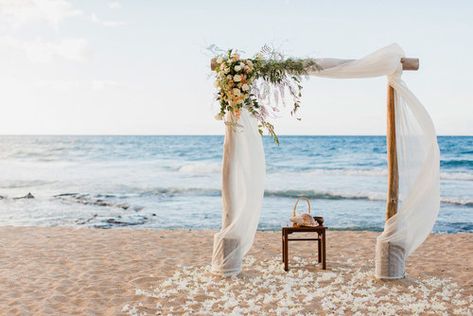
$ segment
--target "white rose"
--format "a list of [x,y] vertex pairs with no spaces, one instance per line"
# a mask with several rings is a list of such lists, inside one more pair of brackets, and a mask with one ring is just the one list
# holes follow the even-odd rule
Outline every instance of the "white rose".
[[245,84],[242,85],[242,90],[244,91],[248,91],[250,89],[249,85],[245,83]]
[[236,96],[240,96],[241,95],[241,91],[237,88],[234,88],[233,90],[233,94]]
[[234,69],[237,73],[238,72],[240,71],[242,67],[238,65],[234,67]]
[[236,82],[240,82],[241,80],[241,76],[240,75],[236,75],[233,77],[233,81]]
[[218,57],[217,59],[217,63],[220,64],[223,62],[223,58],[222,57]]
[[247,60],[247,65],[251,67],[253,66],[253,64],[251,60]]
[[231,75],[227,75],[227,80],[231,80],[232,78],[232,76]]
[[224,73],[229,73],[230,72],[230,68],[226,67],[224,70]]

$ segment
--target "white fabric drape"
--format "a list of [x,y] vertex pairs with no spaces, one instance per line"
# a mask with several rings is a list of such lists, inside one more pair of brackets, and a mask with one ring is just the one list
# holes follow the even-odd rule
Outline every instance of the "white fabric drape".
[[425,239],[429,235],[436,220],[440,206],[440,199],[439,150],[434,127],[431,119],[427,112],[420,102],[399,77],[394,76],[388,81],[395,91],[396,140],[399,174],[399,208],[397,213],[386,222],[384,232],[378,237],[376,249],[376,277],[386,279],[404,278],[405,270],[405,260]]
[[[396,215],[390,218],[385,225],[384,232],[378,237],[376,249],[376,276],[380,278],[403,278],[405,260],[425,239],[432,229],[439,210],[439,151],[432,121],[425,109],[401,79],[402,67],[400,60],[404,55],[403,50],[395,43],[358,60],[324,59],[316,60],[323,70],[314,72],[309,75],[331,78],[359,78],[387,76],[389,83],[395,90],[395,113],[397,156],[399,172],[399,207]],[[258,223],[264,190],[265,163],[261,138],[258,133],[256,121],[247,111],[243,111],[239,122],[243,127],[236,132],[227,126],[224,147],[223,183],[222,189],[224,214],[222,230],[215,235],[212,268],[214,272],[230,275],[239,273],[241,269],[241,260],[251,246]],[[380,212],[380,216],[384,216],[384,212]]]
[[395,89],[395,117],[397,156],[399,175],[399,205],[397,213],[386,222],[384,232],[377,238],[376,253],[376,266],[375,273],[378,278],[400,278],[404,277],[405,260],[425,239],[431,231],[437,217],[440,206],[439,150],[433,122],[424,107],[401,79],[402,67],[400,60],[404,55],[403,50],[395,43],[358,60],[317,59],[323,70],[311,74],[315,76],[334,78],[352,78],[373,77],[387,75],[389,84]]
[[[242,259],[252,246],[260,215],[264,192],[265,170],[265,159],[262,138],[258,131],[258,125],[256,120],[247,110],[243,109],[238,123],[240,126],[226,126],[222,174],[222,195],[223,205],[222,230],[215,234],[212,261],[212,272],[227,276],[238,274],[241,270]],[[231,114],[227,114],[226,120],[230,121]]]

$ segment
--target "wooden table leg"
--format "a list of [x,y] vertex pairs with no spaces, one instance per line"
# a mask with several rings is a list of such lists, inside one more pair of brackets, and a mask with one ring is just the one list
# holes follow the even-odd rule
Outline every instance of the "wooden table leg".
[[325,229],[322,233],[322,265],[322,269],[326,270],[326,234]]
[[285,260],[285,256],[284,253],[285,249],[284,234],[284,230],[282,233],[282,249],[281,247],[282,251],[281,249],[282,253],[282,262],[286,261]]
[[288,235],[286,232],[284,240],[285,247],[284,248],[284,270],[287,271],[289,270],[288,267]]
[[318,245],[318,263],[321,263],[322,259],[321,261],[321,250],[322,252],[321,245],[321,237],[319,233],[318,236],[318,241],[317,239]]

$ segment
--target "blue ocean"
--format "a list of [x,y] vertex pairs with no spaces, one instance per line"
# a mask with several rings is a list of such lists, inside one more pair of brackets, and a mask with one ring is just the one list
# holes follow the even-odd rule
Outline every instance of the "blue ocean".
[[[221,167],[223,136],[0,136],[0,225],[69,226],[85,226],[101,228],[126,227],[180,229],[217,229],[221,222]],[[280,146],[274,145],[269,137],[264,139],[267,167],[266,189],[259,230],[275,230],[287,224],[296,196],[303,195],[313,200],[314,214],[324,216],[327,226],[333,229],[368,230],[381,231],[384,223],[386,186],[387,178],[385,136],[282,136]],[[438,137],[441,153],[441,209],[434,231],[439,232],[473,232],[473,137]]]

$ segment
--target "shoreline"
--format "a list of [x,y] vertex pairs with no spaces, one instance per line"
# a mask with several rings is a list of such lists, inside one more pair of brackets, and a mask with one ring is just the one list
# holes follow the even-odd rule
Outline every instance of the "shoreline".
[[[167,227],[146,227],[134,225],[120,226],[109,227],[76,225],[60,225],[50,226],[46,225],[42,226],[26,225],[0,225],[0,230],[7,228],[25,228],[29,229],[40,228],[53,228],[78,229],[104,231],[113,231],[117,230],[134,231],[145,231],[158,232],[167,231],[174,232],[178,231],[187,232],[209,232],[214,233],[218,232],[221,228],[207,228]],[[383,229],[366,229],[362,228],[358,229],[353,227],[349,228],[337,228],[327,227],[327,231],[340,232],[350,232],[373,233],[379,234],[383,232]],[[429,235],[456,235],[458,234],[473,235],[473,230],[471,231],[432,231]],[[282,226],[278,229],[257,229],[257,232],[280,233]]]
[[[118,315],[126,313],[126,306],[153,314],[158,303],[166,305],[167,300],[143,295],[138,292],[152,290],[186,267],[197,271],[210,264],[214,230],[160,230],[145,228],[95,229],[84,227],[38,227],[0,226],[0,306],[5,306],[4,312],[10,315],[33,314],[59,315],[64,314],[85,314]],[[408,278],[392,282],[385,282],[389,286],[396,285],[402,290],[404,285],[430,278],[437,278],[456,283],[466,298],[470,297],[473,304],[473,268],[469,266],[468,257],[473,257],[473,233],[456,233],[452,234],[431,234],[423,245],[408,259],[406,269]],[[373,264],[375,239],[380,233],[363,231],[337,231],[329,230],[327,234],[327,271],[322,271],[319,266],[297,266],[297,256],[305,260],[313,260],[315,252],[314,246],[304,242],[296,243],[290,246],[290,269],[295,273],[308,273],[312,275],[321,275],[325,273],[336,273],[349,261],[356,267],[371,269]],[[275,260],[279,264],[281,253],[281,236],[279,232],[258,230],[254,244],[247,257],[260,262]],[[447,302],[447,308],[455,308],[451,302]],[[242,278],[247,274],[244,270]]]

